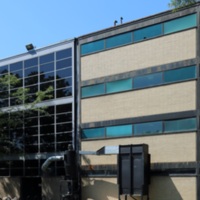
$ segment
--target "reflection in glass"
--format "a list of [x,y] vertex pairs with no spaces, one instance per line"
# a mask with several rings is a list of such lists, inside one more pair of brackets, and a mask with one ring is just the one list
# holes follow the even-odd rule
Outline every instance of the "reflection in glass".
[[63,70],[56,71],[56,78],[59,79],[72,76],[72,69],[71,68],[67,68]]
[[124,125],[120,126],[116,126],[106,127],[106,136],[109,137],[118,137],[127,136],[131,136],[132,134],[132,125]]
[[136,124],[134,124],[134,135],[138,135],[153,134],[162,133],[163,131],[162,121],[157,121],[159,122],[151,122]]
[[40,66],[40,73],[44,73],[54,71],[54,63],[49,63],[41,65]]
[[71,77],[69,78],[57,80],[56,85],[57,90],[58,88],[62,88],[70,86],[72,86],[72,78]]
[[27,60],[24,61],[24,67],[26,68],[38,65],[38,58],[36,58],[38,57]]
[[54,53],[52,53],[42,56],[40,56],[40,64],[48,63],[54,61]]
[[136,76],[133,80],[134,83],[133,84],[134,89],[143,88],[151,86],[154,86],[159,85],[163,83],[162,73],[154,73],[156,74],[151,74],[137,77]]
[[11,72],[19,70],[22,70],[23,66],[23,62],[18,62],[10,65],[10,70]]
[[33,67],[25,69],[25,77],[29,76],[33,76],[38,74],[38,67],[36,66],[37,67]]
[[72,60],[73,59],[70,58],[66,59],[59,61],[56,62],[56,70],[62,69],[65,68],[72,66]]
[[56,52],[56,59],[59,60],[65,58],[71,57],[72,55],[72,48],[70,48]]
[[56,97],[58,98],[70,96],[72,95],[72,89],[70,86],[69,88],[65,88],[57,90],[56,91]]
[[51,73],[45,73],[40,75],[40,82],[42,82],[53,81],[54,79],[54,72],[49,72]]

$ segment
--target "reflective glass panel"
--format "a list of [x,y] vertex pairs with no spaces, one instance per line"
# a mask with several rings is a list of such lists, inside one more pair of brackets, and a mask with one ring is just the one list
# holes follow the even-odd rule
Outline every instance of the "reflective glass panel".
[[103,84],[96,84],[98,85],[94,85],[85,87],[82,88],[82,98],[87,97],[95,96],[103,94],[105,94],[105,85]]
[[67,77],[72,76],[72,69],[71,68],[67,68],[63,70],[56,71],[56,78],[58,79]]
[[124,125],[120,126],[116,126],[106,127],[106,136],[109,137],[118,137],[127,136],[131,136],[132,134],[132,125]]
[[18,78],[22,78],[23,76],[23,71],[21,70],[13,72],[10,74],[14,75]]
[[57,88],[62,88],[72,86],[72,78],[65,78],[67,79],[63,79],[57,80],[56,85]]
[[5,66],[1,66],[0,69],[0,74],[4,74],[8,72],[8,66],[7,65]]
[[159,121],[157,122],[150,122],[146,123],[134,124],[134,135],[141,135],[156,134],[161,133],[163,132],[162,123],[163,122]]
[[40,66],[40,73],[51,72],[49,71],[54,71],[54,63],[52,62],[53,63],[49,63],[41,65]]
[[97,41],[81,45],[81,55],[83,55],[91,53],[100,51],[104,49],[105,48],[104,44],[104,40],[100,40],[98,41]]
[[56,90],[56,96],[57,98],[71,96],[72,94],[72,88],[70,87],[66,88],[64,88],[62,89]]
[[40,75],[40,82],[42,82],[53,81],[54,79],[54,72],[48,72],[50,73],[45,73]]
[[32,76],[34,77],[26,78],[25,80],[25,84],[26,86],[29,85],[37,84],[38,82],[38,76]]
[[50,53],[52,54],[48,54],[40,57],[40,64],[42,64],[54,61],[54,53]]
[[163,83],[162,77],[162,73],[154,73],[156,74],[152,74],[136,77],[133,79],[134,85],[133,83],[133,88],[137,89],[138,88],[143,88],[151,86],[159,85]]
[[185,16],[180,18],[169,21],[164,23],[164,34],[167,34],[172,33],[178,31],[179,31],[193,27],[195,27],[197,25],[196,18],[196,14],[192,14],[192,15]]
[[115,81],[107,83],[106,84],[106,93],[110,93],[124,91],[133,89],[132,88],[132,79],[127,79],[123,80]]
[[196,67],[194,66],[189,66],[191,67],[186,67],[173,70],[165,71],[164,74],[164,82],[167,83],[178,81],[187,80],[191,79],[196,78]]
[[56,59],[58,60],[70,57],[72,56],[72,48],[70,48],[56,52]]
[[162,35],[162,24],[159,24],[155,25],[143,28],[136,30],[133,32],[134,36],[133,35],[134,41],[135,42],[141,41],[143,40],[156,37]]
[[11,72],[14,71],[18,70],[22,70],[23,64],[22,62],[18,62],[10,65],[10,70]]
[[111,37],[106,39],[106,48],[111,48],[119,46],[128,44],[132,42],[132,33],[130,32],[128,33],[126,33]]
[[93,128],[95,129],[91,128],[93,129],[83,129],[82,134],[82,138],[85,139],[100,138],[104,138],[105,136],[105,128]]
[[193,131],[197,129],[197,127],[196,118],[190,118],[188,119],[183,119],[167,121],[164,122],[164,132],[169,133],[167,132],[172,132],[189,131]]
[[25,69],[25,77],[29,76],[33,76],[38,74],[38,67],[36,66],[37,67],[33,67]]
[[56,113],[70,112],[72,111],[72,104],[65,104],[63,105],[57,105],[56,108]]
[[66,59],[59,61],[56,62],[56,68],[57,70],[68,67],[72,66],[72,60],[73,59],[70,58]]
[[25,60],[24,63],[24,67],[27,68],[33,66],[38,65],[38,58],[31,58],[33,59]]

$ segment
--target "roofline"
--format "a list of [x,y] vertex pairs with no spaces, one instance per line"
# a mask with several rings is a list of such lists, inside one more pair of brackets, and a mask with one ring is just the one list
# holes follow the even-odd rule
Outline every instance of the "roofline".
[[47,46],[41,47],[37,49],[37,48],[33,50],[22,53],[15,55],[11,56],[1,59],[0,58],[0,63],[5,61],[14,59],[19,58],[24,56],[29,55],[34,51],[36,51],[38,53],[47,49],[56,47],[61,45],[64,44],[70,43],[75,41],[75,38],[71,39],[69,39],[61,41],[56,43],[50,44]]
[[170,14],[175,14],[180,13],[186,11],[184,10],[192,9],[200,5],[200,4],[199,0],[198,2],[188,7],[182,8],[175,12],[174,11],[173,9],[172,9],[162,12],[145,17],[131,21],[118,25],[103,29],[98,31],[92,32],[88,34],[85,34],[76,38],[79,40],[83,40],[89,37],[91,37],[95,35],[99,35],[104,33],[107,32],[114,31],[120,28],[124,28],[129,26],[132,25],[141,23],[147,21],[152,20],[154,19],[163,17]]

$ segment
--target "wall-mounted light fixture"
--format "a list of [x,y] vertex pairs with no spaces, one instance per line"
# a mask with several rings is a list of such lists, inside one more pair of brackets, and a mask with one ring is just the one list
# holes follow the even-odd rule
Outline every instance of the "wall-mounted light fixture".
[[35,49],[34,48],[33,44],[31,44],[33,43],[29,44],[25,46],[28,51]]

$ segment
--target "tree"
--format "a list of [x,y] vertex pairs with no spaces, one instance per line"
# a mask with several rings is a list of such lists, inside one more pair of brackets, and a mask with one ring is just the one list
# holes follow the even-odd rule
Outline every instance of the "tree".
[[[52,97],[51,93],[52,93],[53,89],[51,86],[44,91],[32,91],[31,92],[31,88],[25,88],[21,87],[20,79],[15,76],[16,75],[2,75],[0,78],[0,136],[0,153],[8,153],[12,150],[17,151],[23,148],[24,141],[24,137],[23,133],[18,135],[17,131],[19,126],[23,126],[24,120],[24,116],[33,112],[38,111],[48,114],[45,110],[45,106],[38,106],[38,104],[44,100]],[[10,99],[10,107],[8,103]],[[10,133],[12,129],[12,134]]]
[[194,4],[198,1],[196,0],[171,0],[169,4],[169,7],[174,8],[175,11],[181,8],[193,5]]

